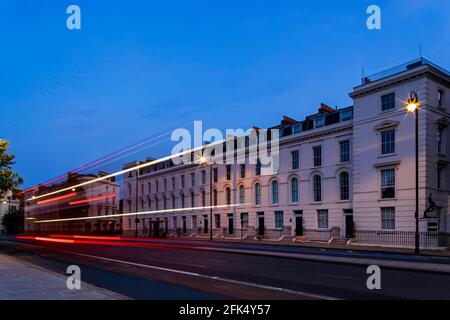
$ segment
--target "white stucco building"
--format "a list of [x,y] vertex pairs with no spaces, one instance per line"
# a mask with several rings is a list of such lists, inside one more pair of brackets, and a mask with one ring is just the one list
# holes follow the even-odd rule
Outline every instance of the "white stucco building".
[[[414,115],[408,114],[404,107],[412,90],[419,96],[419,179],[421,244],[425,247],[444,245],[450,229],[449,206],[450,171],[448,167],[450,146],[449,142],[450,76],[447,71],[424,59],[420,59],[365,79],[350,92],[354,106],[334,110],[322,103],[317,113],[301,121],[286,117],[275,127],[280,133],[280,154],[277,172],[257,168],[257,165],[227,164],[204,166],[196,164],[173,165],[170,160],[141,169],[137,178],[135,172],[124,174],[124,212],[165,211],[133,217],[128,216],[123,219],[124,232],[128,234],[151,235],[149,227],[173,235],[208,237],[209,225],[213,224],[215,237],[264,238],[292,241],[312,240],[341,241],[351,238],[358,243],[373,243],[382,245],[413,246],[415,225],[415,146]],[[429,193],[440,208],[435,211],[435,217],[424,219],[423,213],[428,206]],[[225,207],[213,208],[213,221],[209,221],[209,209],[200,207],[210,205],[210,186],[212,182],[212,204]],[[140,161],[123,166],[127,168],[147,162]],[[170,211],[182,208],[179,212]]]

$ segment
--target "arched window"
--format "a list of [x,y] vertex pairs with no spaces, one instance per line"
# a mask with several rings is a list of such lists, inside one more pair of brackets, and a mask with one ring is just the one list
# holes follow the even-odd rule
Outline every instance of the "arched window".
[[314,175],[313,180],[313,189],[314,201],[317,202],[321,202],[322,200],[322,191],[321,180],[321,176],[319,175]]
[[254,186],[255,205],[260,205],[261,203],[261,188],[259,183],[256,183]]
[[213,205],[216,206],[217,206],[217,189],[214,189],[213,192]]
[[176,200],[175,195],[172,195],[172,208],[175,209],[176,205]]
[[231,205],[231,190],[228,186],[225,190],[226,202],[227,205]]
[[291,202],[293,203],[297,203],[298,201],[298,179],[296,178],[292,178],[291,181]]
[[339,176],[340,188],[340,199],[343,200],[349,200],[349,176],[348,172],[344,172],[341,172]]
[[245,190],[244,186],[241,185],[239,188],[239,200],[240,204],[244,204],[245,202]]
[[272,180],[271,186],[272,200],[272,204],[277,204],[278,202],[278,183],[275,179],[273,182]]

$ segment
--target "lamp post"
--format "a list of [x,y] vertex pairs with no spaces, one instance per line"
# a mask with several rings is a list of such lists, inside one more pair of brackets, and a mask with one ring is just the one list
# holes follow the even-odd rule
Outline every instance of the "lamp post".
[[409,113],[414,113],[415,117],[415,254],[419,254],[420,252],[419,220],[419,166],[419,116],[418,112],[420,107],[418,96],[416,92],[412,91],[405,107]]
[[136,200],[135,198],[136,203],[136,207],[135,224],[135,236],[137,239],[138,235],[138,201],[139,195],[138,197],[139,183],[139,170],[140,169],[136,170]]
[[213,209],[212,208],[213,204],[212,187],[213,183],[212,170],[212,165],[215,163],[208,163],[208,161],[206,157],[201,155],[200,160],[200,164],[205,165],[209,165],[209,192],[209,196],[210,200],[209,202],[210,206],[209,211],[209,215],[210,227],[209,225],[210,241],[214,240],[213,239],[213,226],[212,213]]

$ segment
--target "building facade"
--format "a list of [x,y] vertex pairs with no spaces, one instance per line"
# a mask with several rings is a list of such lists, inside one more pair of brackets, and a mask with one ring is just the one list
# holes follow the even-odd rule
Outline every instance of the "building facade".
[[[357,243],[400,246],[413,246],[415,225],[415,122],[413,114],[408,114],[404,107],[412,90],[418,94],[420,104],[419,117],[419,206],[421,241],[423,247],[443,246],[450,229],[449,204],[450,172],[448,168],[449,154],[450,78],[448,72],[424,59],[420,59],[366,79],[350,93],[354,106],[335,110],[322,103],[317,113],[301,121],[286,117],[274,129],[279,130],[279,160],[275,171],[256,164],[214,164],[204,165],[197,163],[174,165],[170,159],[124,175],[124,213],[147,212],[147,214],[123,217],[124,232],[133,235],[151,235],[152,227],[171,236],[180,235],[195,237],[207,237],[212,224],[214,237],[269,239],[287,241],[339,241],[351,239]],[[429,197],[437,206],[432,215],[425,219],[423,213],[429,205]],[[129,168],[155,159],[127,164],[124,168]],[[209,205],[214,207],[210,221]]]
[[[120,185],[116,183],[114,178],[103,179],[98,181],[95,180],[108,174],[101,171],[98,175],[90,174],[81,174],[69,173],[67,176],[67,181],[50,186],[39,186],[30,191],[25,194],[25,233],[73,233],[120,234],[122,231],[121,218],[113,216],[120,213],[119,208]],[[67,191],[52,195],[51,192],[67,188]],[[56,220],[53,222],[48,222],[36,223],[36,221],[44,221],[47,220]],[[87,185],[74,188],[69,187],[83,184]],[[38,198],[48,193],[49,196]],[[86,220],[80,219],[87,216]]]

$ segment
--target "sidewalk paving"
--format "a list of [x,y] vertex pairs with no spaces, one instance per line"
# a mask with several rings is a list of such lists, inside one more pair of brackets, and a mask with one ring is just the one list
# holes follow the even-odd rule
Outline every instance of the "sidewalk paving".
[[[386,253],[409,254],[415,254],[414,249],[410,248],[390,247],[374,245],[367,245],[356,243],[350,243],[350,244],[335,242],[330,243],[326,242],[315,242],[311,241],[299,242],[275,241],[269,240],[251,240],[247,239],[242,241],[239,239],[227,238],[221,239],[216,238],[213,240],[217,242],[232,243],[259,244],[263,245],[264,244],[276,246],[285,246],[298,247],[330,249],[376,252]],[[421,249],[419,254],[426,256],[433,256],[450,257],[450,247],[445,249]],[[209,238],[195,237],[171,237],[170,239],[204,241],[209,241]]]
[[66,285],[67,275],[62,274],[39,267],[5,254],[0,254],[0,300],[107,300],[128,299],[128,298],[113,292],[82,282],[80,290],[69,290]]

